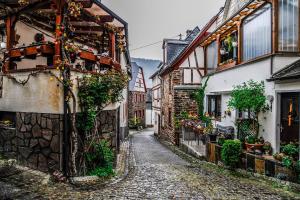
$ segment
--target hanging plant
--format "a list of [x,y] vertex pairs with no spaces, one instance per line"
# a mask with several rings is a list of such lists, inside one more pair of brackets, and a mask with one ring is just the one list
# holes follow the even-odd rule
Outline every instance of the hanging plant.
[[80,16],[81,15],[81,11],[83,8],[82,4],[78,2],[75,2],[70,0],[69,2],[68,0],[68,8],[69,16],[75,17],[76,18]]
[[29,4],[29,0],[18,0],[18,4],[21,6],[27,6]]
[[82,112],[79,116],[78,128],[86,132],[88,132],[95,128],[95,121],[97,117],[100,113],[108,104],[113,103],[120,101],[123,97],[122,96],[122,91],[126,86],[128,82],[128,78],[126,74],[122,72],[121,73],[114,70],[110,70],[99,76],[95,75],[88,77],[86,76],[79,80],[79,89],[78,96],[80,100],[80,104],[82,108]]

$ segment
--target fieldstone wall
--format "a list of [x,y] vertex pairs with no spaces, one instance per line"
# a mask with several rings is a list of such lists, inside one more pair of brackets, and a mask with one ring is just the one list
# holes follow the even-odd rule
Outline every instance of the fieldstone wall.
[[[145,126],[146,122],[146,93],[144,92],[132,92],[132,90],[129,94],[129,106],[127,107],[131,108],[128,110],[129,118],[129,120],[134,118],[135,116],[135,112],[139,112],[140,111],[144,113],[144,115],[140,117],[142,125]],[[135,96],[137,95],[139,97],[140,95],[144,95],[144,99],[141,101],[140,101],[138,97],[138,100],[139,101],[135,101]]]
[[0,127],[0,153],[5,156],[7,157],[16,159],[17,155],[17,144],[16,129],[14,128],[4,127]]
[[[162,98],[162,123],[161,132],[158,136],[160,137],[168,140],[174,144],[178,143],[179,136],[178,138],[174,125],[174,119],[175,109],[176,105],[174,101],[174,88],[175,86],[180,84],[181,82],[181,75],[180,70],[175,70],[170,73],[171,74],[166,74],[166,75],[162,77],[163,81],[162,90],[163,91]],[[170,121],[169,119],[171,119],[171,123]]]
[[112,148],[115,149],[117,146],[117,127],[117,110],[110,110],[106,111],[102,111],[98,119],[98,127],[99,139],[104,139],[110,142]]
[[16,113],[16,128],[0,128],[0,151],[6,156],[10,158],[16,158],[20,164],[22,164],[31,168],[46,172],[58,169],[60,169],[61,145],[61,137],[63,129],[63,115],[51,114],[23,113]]
[[60,168],[61,142],[60,142],[63,130],[63,115],[53,114],[47,114],[25,113],[18,113],[16,119],[17,128],[18,148],[18,161],[32,168],[37,169],[43,171],[49,171],[54,170]]

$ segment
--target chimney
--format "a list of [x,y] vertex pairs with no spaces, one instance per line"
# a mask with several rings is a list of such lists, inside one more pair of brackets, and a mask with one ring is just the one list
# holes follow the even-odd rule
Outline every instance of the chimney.
[[192,30],[187,30],[186,33],[186,37],[188,37],[192,32]]

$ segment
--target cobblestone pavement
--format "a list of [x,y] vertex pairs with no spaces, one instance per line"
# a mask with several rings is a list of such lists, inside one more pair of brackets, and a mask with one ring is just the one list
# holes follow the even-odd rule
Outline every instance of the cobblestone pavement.
[[247,199],[300,199],[299,193],[292,192],[285,188],[280,188],[280,185],[275,185],[266,180],[243,176],[223,170],[214,165],[203,162],[202,164],[187,161],[178,156],[155,139],[152,131],[146,131],[134,134],[132,138],[132,144],[130,152],[130,170],[128,175],[124,180],[112,185],[101,186],[85,187],[76,187],[66,184],[55,184],[43,186],[40,181],[32,179],[25,173],[4,179],[0,179],[0,195],[1,193],[1,187],[14,194],[13,199],[100,199],[114,199],[118,200],[127,199],[208,199],[236,199],[240,200]]
[[90,199],[240,199],[295,199],[289,196],[290,194],[280,191],[275,188],[271,188],[264,183],[255,179],[252,180],[247,177],[245,178],[232,175],[225,175],[212,169],[211,171],[209,166],[202,169],[195,166],[182,159],[157,141],[153,136],[153,132],[149,131],[145,131],[140,134],[136,134],[133,138],[134,166],[134,171],[130,174],[126,180],[112,188],[107,188],[90,196]]

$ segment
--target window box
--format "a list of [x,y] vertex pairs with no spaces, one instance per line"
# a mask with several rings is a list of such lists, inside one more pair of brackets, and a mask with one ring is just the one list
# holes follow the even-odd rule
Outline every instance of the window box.
[[34,56],[38,54],[37,47],[36,46],[32,46],[30,47],[26,47],[24,51],[24,55],[27,56]]
[[22,54],[20,49],[14,49],[10,50],[9,54],[10,58],[19,58],[23,55]]
[[53,55],[54,53],[54,49],[52,45],[48,44],[45,44],[41,45],[41,50],[42,54],[49,55]]
[[112,59],[110,57],[106,57],[100,56],[100,64],[109,65],[113,64],[112,63]]
[[81,51],[79,54],[80,58],[83,59],[96,62],[97,61],[97,57],[91,52],[87,51]]

